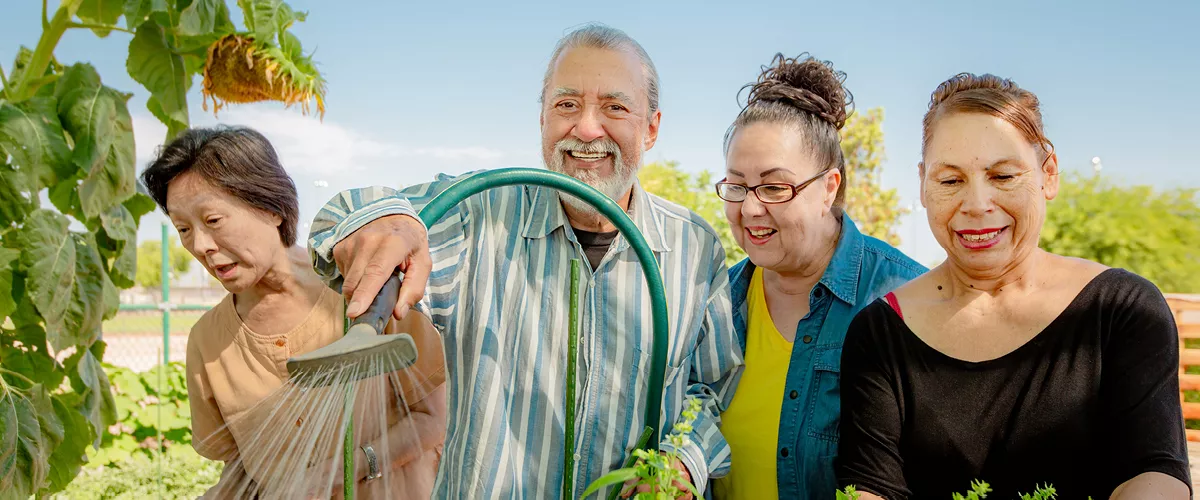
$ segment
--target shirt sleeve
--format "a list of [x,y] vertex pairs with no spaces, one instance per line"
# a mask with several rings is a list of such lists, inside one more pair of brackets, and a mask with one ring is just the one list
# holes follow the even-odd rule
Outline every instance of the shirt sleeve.
[[[310,254],[316,271],[331,288],[340,291],[342,277],[333,259],[333,249],[336,244],[371,221],[390,215],[405,215],[419,219],[419,212],[433,199],[454,184],[479,172],[473,172],[459,176],[439,175],[435,181],[398,190],[386,187],[376,186],[342,191],[325,204],[315,217],[311,227],[308,241]],[[467,232],[471,222],[471,206],[479,203],[479,195],[453,207],[426,232],[434,270],[426,287],[426,296],[416,308],[431,316],[435,324],[443,329],[453,308],[451,291],[468,246]]]
[[1112,438],[1110,452],[1114,487],[1142,473],[1158,472],[1177,478],[1191,488],[1185,430],[1179,393],[1179,350],[1177,326],[1170,308],[1162,294],[1150,281],[1129,273],[1130,287],[1115,287],[1128,291],[1109,296],[1115,302],[1111,324],[1102,353],[1103,358],[1100,393],[1103,418],[1107,431],[1103,434]]
[[211,390],[204,361],[195,340],[201,336],[193,332],[189,337],[185,367],[192,428],[192,445],[199,455],[212,460],[230,462],[238,457],[237,445],[228,429]]
[[[714,271],[710,279],[710,294],[705,305],[705,318],[694,349],[695,355],[689,376],[689,385],[684,399],[693,397],[700,401],[701,407],[680,453],[680,458],[688,470],[697,489],[702,495],[710,479],[727,476],[731,465],[731,448],[720,430],[720,415],[728,408],[744,366],[744,356],[735,336],[729,294],[728,270],[724,262],[724,252],[719,241],[714,241],[715,249],[711,266]],[[665,451],[674,448],[668,442],[660,445]]]
[[902,404],[895,365],[890,360],[893,347],[885,340],[889,335],[885,314],[892,314],[881,301],[876,300],[866,307],[851,321],[843,348],[841,382],[842,386],[840,438],[835,467],[839,488],[854,485],[857,490],[873,493],[890,500],[904,500],[910,496],[903,473],[903,461],[898,447],[902,433]]

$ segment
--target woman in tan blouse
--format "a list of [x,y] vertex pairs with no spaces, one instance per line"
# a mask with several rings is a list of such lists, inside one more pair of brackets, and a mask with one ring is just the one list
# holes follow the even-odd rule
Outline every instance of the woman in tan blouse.
[[[184,246],[230,294],[198,321],[189,335],[186,364],[194,447],[203,457],[226,462],[222,481],[205,496],[223,498],[295,496],[297,490],[312,498],[336,496],[342,491],[341,439],[316,439],[341,433],[330,418],[317,418],[312,407],[331,408],[323,393],[289,390],[286,359],[324,346],[343,336],[344,300],[317,277],[303,248],[295,246],[298,214],[297,192],[265,136],[246,128],[190,129],[165,147],[141,178],[177,229]],[[418,345],[419,363],[402,374],[376,377],[358,385],[354,421],[357,450],[355,460],[357,498],[430,498],[445,432],[444,360],[439,335],[425,315],[409,314],[402,322],[389,324],[388,331],[410,333]],[[326,390],[334,401],[342,391]],[[369,457],[378,457],[374,472]],[[315,450],[298,454],[305,445]]]

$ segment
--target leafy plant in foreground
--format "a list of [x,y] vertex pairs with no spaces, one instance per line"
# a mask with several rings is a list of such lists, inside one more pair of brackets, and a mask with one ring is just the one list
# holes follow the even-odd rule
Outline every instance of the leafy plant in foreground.
[[637,493],[633,498],[638,500],[673,499],[682,494],[680,484],[696,498],[702,497],[691,482],[683,479],[682,473],[673,466],[678,457],[678,451],[688,440],[687,436],[692,430],[692,426],[701,408],[700,400],[689,398],[682,413],[682,420],[673,426],[674,432],[667,436],[672,448],[665,452],[637,449],[632,452],[638,460],[633,466],[615,470],[597,479],[586,488],[581,497],[586,498],[605,486],[620,485],[630,480],[636,480],[633,487],[645,485],[650,487],[650,492]]
[[[971,483],[971,489],[965,493],[954,493],[951,500],[984,500],[992,490],[989,484],[982,481],[976,480]],[[1019,500],[1051,500],[1057,498],[1057,493],[1055,489],[1052,485],[1038,486],[1032,494],[1021,494]],[[836,500],[859,500],[860,494],[852,484],[844,489],[836,492]]]
[[85,61],[63,66],[53,54],[65,31],[84,28],[101,37],[130,35],[125,71],[148,91],[146,107],[167,126],[167,141],[189,126],[187,94],[194,78],[204,71],[210,47],[226,36],[239,34],[267,55],[258,59],[283,69],[290,81],[305,80],[312,90],[305,97],[318,97],[324,92],[319,76],[286,28],[304,17],[279,0],[238,0],[248,30],[238,33],[224,0],[61,0],[53,13],[43,0],[42,32],[33,50],[22,46],[8,72],[0,65],[0,490],[6,498],[43,497],[63,490],[85,464],[87,446],[100,447],[105,429],[117,422],[118,410],[109,379],[101,365],[106,345],[101,339],[102,322],[118,312],[118,289],[132,287],[136,278],[136,235],[139,218],[155,208],[152,199],[137,192],[133,123],[127,104],[132,95],[104,85],[97,70]]

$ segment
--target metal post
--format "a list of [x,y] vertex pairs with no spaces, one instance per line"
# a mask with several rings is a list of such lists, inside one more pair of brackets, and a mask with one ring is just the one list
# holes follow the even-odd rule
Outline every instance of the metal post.
[[162,363],[158,369],[159,400],[157,404],[158,454],[158,483],[160,496],[164,493],[162,480],[163,474],[162,466],[164,447],[162,432],[162,397],[164,393],[165,383],[165,370],[169,362],[170,309],[169,304],[169,272],[170,266],[168,242],[168,223],[164,220],[161,225],[161,290],[162,294],[160,306],[162,310],[163,340]]
[[170,325],[169,302],[169,283],[170,263],[168,241],[169,234],[167,221],[163,221],[161,225],[161,295],[163,334],[163,365],[169,364],[169,345]]

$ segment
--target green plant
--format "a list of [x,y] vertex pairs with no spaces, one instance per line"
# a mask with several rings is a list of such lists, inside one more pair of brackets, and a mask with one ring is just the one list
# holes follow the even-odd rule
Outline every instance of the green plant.
[[[989,484],[982,481],[976,480],[971,483],[971,490],[965,493],[955,493],[951,496],[953,500],[984,500],[992,490]],[[1048,484],[1037,488],[1032,494],[1021,494],[1019,500],[1051,500],[1057,498],[1056,490]],[[849,485],[844,489],[836,492],[836,496],[837,500],[857,500],[861,497],[853,485]]]
[[106,429],[99,448],[91,455],[79,478],[62,491],[61,498],[138,498],[148,496],[156,497],[165,492],[169,498],[195,498],[219,480],[223,464],[200,457],[191,446],[190,416],[183,363],[171,363],[141,373],[105,364],[104,368],[111,382],[118,422]]
[[227,36],[240,36],[256,49],[254,60],[281,77],[268,80],[267,84],[301,87],[285,96],[289,104],[302,97],[322,98],[324,83],[286,28],[305,17],[279,0],[239,0],[248,30],[237,33],[224,0],[62,0],[53,12],[43,0],[42,31],[34,49],[21,47],[9,72],[0,66],[0,491],[17,499],[60,492],[80,472],[88,445],[101,446],[104,429],[117,422],[118,412],[108,378],[101,365],[106,344],[100,340],[103,321],[116,315],[119,289],[132,286],[137,274],[136,230],[140,217],[155,207],[150,197],[137,193],[134,138],[127,93],[105,86],[95,68],[85,62],[63,65],[53,55],[65,31],[85,28],[104,38],[115,32],[131,35],[126,62],[127,73],[149,92],[145,106],[168,127],[168,141],[189,125],[186,95],[194,77],[203,72],[212,46]]
[[682,477],[682,473],[673,466],[678,458],[678,451],[688,440],[687,436],[692,430],[692,425],[701,409],[701,402],[694,398],[689,398],[682,413],[682,420],[674,425],[674,432],[667,436],[672,448],[664,452],[637,449],[632,452],[638,460],[635,465],[613,471],[597,479],[586,488],[581,497],[585,498],[593,494],[603,487],[621,484],[631,480],[635,480],[633,488],[643,485],[650,487],[650,492],[638,493],[633,497],[637,500],[650,500],[673,499],[685,492],[679,489],[680,484],[697,499],[701,497],[693,484]]
[[88,466],[120,465],[136,455],[152,458],[161,446],[165,450],[176,448],[190,448],[191,441],[190,410],[186,386],[186,377],[183,364],[176,362],[141,373],[135,373],[128,369],[105,365],[113,390],[117,422],[107,428],[103,435],[100,447],[89,457]]
[[197,454],[190,446],[177,446],[168,449],[163,455],[161,470],[155,460],[140,454],[134,455],[120,462],[102,467],[85,467],[76,480],[62,492],[51,498],[72,499],[99,498],[119,500],[139,500],[147,498],[164,499],[193,499],[205,493],[207,489],[218,482],[223,468],[223,463],[205,459]]

